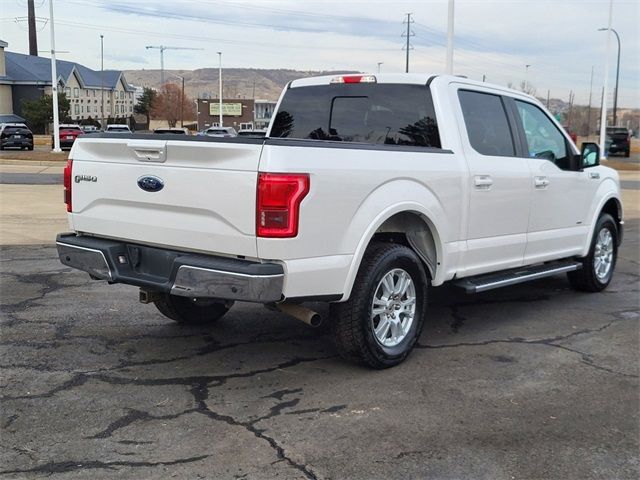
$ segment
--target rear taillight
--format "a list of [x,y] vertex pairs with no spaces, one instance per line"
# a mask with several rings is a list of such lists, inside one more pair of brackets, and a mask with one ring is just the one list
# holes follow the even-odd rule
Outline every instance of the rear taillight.
[[310,179],[308,174],[289,174],[259,173],[257,191],[256,227],[257,236],[271,238],[286,238],[295,237],[298,231],[300,203],[308,193],[310,188]]
[[67,208],[67,212],[72,212],[72,159],[68,159],[65,167],[63,173],[64,197],[64,201]]

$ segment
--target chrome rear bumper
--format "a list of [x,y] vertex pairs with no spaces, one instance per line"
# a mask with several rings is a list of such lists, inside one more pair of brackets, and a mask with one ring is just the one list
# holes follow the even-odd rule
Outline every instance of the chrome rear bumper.
[[60,234],[57,239],[57,247],[60,260],[63,264],[89,273],[92,278],[106,280],[112,283],[123,283],[138,286],[147,290],[194,298],[214,298],[264,303],[276,302],[282,300],[284,273],[282,266],[274,263],[251,262],[246,260],[187,253],[153,247],[73,234]]

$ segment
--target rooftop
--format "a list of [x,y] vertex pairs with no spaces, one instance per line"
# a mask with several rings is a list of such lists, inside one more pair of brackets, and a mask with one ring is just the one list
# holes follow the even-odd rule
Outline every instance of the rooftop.
[[[6,74],[1,80],[11,83],[36,84],[51,85],[51,59],[49,58],[9,52],[5,52]],[[77,63],[63,60],[56,60],[57,76],[66,82],[74,71],[80,83],[83,88],[100,88],[102,84],[101,71],[95,71]],[[122,75],[122,71],[112,70],[104,70],[104,87],[108,89],[114,89]],[[135,90],[125,82],[128,90]]]

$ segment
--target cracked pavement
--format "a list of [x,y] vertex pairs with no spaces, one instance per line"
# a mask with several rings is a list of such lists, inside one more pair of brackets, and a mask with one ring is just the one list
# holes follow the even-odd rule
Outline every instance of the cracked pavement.
[[[236,304],[222,321],[206,327],[181,327],[160,315],[152,305],[137,304],[137,288],[91,281],[87,275],[61,266],[52,245],[0,247],[1,342],[0,478],[110,479],[221,478],[337,479],[444,478],[534,479],[543,478],[636,478],[640,475],[639,444],[639,221],[628,222],[613,284],[601,294],[575,293],[561,276],[469,297],[450,287],[431,289],[429,319],[416,350],[403,365],[386,371],[373,371],[339,360],[328,336],[280,313],[249,304]],[[327,316],[327,307],[313,304]]]

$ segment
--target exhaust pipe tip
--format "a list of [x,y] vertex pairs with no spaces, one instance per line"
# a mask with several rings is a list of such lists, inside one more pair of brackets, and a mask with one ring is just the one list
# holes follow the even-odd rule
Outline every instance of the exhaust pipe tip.
[[323,322],[322,316],[317,312],[299,304],[282,302],[283,303],[276,303],[275,306],[278,310],[295,318],[314,328],[319,327]]
[[323,322],[323,320],[320,314],[316,312],[313,312],[313,315],[310,316],[308,325],[309,324],[311,327],[315,328],[320,327]]

